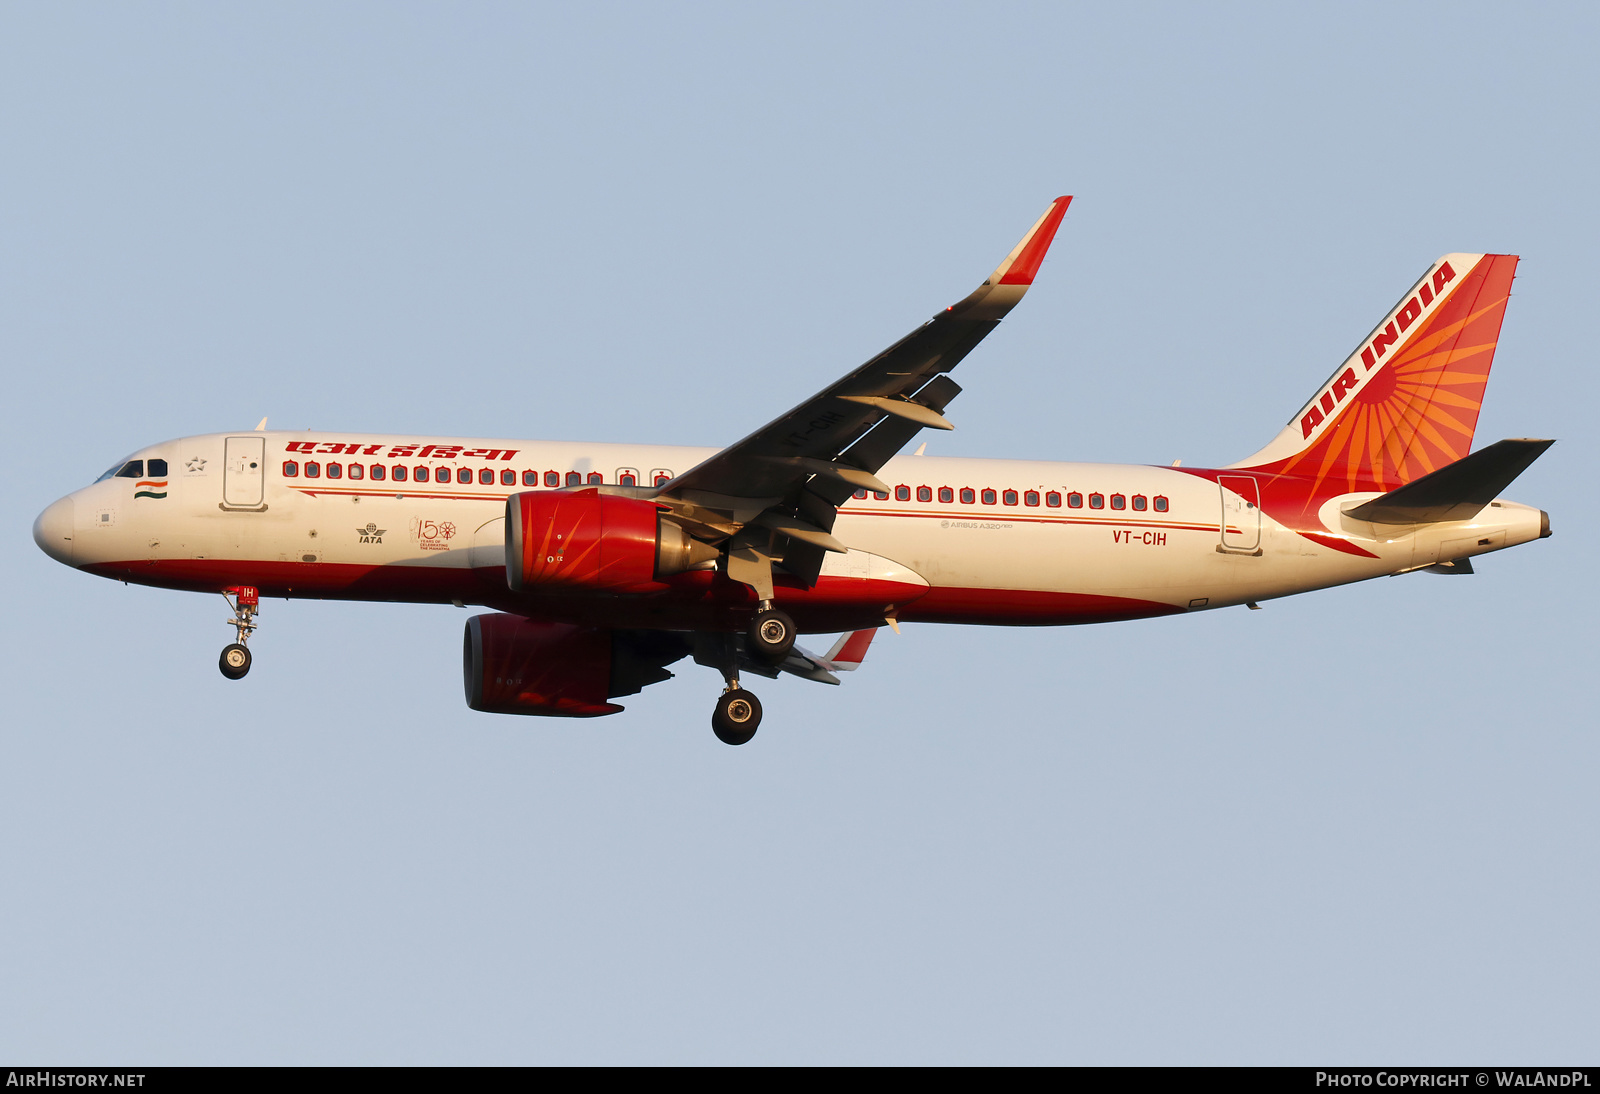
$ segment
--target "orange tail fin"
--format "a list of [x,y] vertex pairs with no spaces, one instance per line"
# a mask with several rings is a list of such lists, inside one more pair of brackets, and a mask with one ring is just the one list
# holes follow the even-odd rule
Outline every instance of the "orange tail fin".
[[1511,255],[1450,254],[1437,261],[1268,446],[1233,467],[1309,480],[1312,495],[1392,489],[1460,459],[1469,453],[1518,258]]

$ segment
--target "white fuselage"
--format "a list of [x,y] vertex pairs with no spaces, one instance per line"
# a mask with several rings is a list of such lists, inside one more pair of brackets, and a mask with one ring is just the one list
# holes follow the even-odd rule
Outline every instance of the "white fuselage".
[[[851,553],[829,555],[823,571],[831,605],[854,603],[867,616],[931,621],[1034,624],[1089,622],[1236,605],[1413,569],[1528,542],[1548,529],[1539,509],[1495,501],[1472,520],[1401,527],[1372,526],[1342,515],[1372,493],[1346,495],[1321,505],[1316,528],[1290,528],[1214,480],[1217,473],[1164,467],[901,456],[878,472],[896,493],[851,498],[841,508],[832,533]],[[595,482],[651,487],[713,455],[711,448],[273,432],[199,435],[150,446],[129,459],[166,461],[165,476],[107,477],[62,499],[41,515],[34,532],[44,550],[64,562],[121,580],[201,591],[250,584],[270,595],[479,603],[513,607],[503,579],[505,498],[520,491]],[[807,619],[802,596],[794,613],[803,630],[836,629],[850,621],[832,613]],[[656,625],[689,629],[698,624],[655,611]],[[880,604],[880,581],[899,589],[890,604]]]

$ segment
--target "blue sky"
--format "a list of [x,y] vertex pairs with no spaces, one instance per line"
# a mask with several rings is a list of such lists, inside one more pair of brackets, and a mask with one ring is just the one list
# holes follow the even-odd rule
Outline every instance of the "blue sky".
[[[1592,712],[1594,492],[1580,472],[1594,448],[1595,12],[1591,6],[1007,5],[690,6],[6,4],[0,13],[0,337],[9,461],[0,740],[0,1058],[87,1062],[1010,1062],[1531,1062],[1592,1058],[1596,1044],[1597,749]],[[254,426],[705,444],[732,442],[968,292],[1057,193],[1077,196],[1030,298],[959,369],[958,432],[931,439],[930,454],[1201,464],[1232,461],[1264,444],[1432,259],[1451,250],[1523,255],[1477,438],[1558,437],[1509,494],[1550,511],[1556,536],[1483,561],[1467,583],[1419,574],[1197,617],[1059,630],[905,627],[840,688],[762,682],[767,721],[751,747],[721,747],[707,728],[716,675],[688,666],[611,718],[581,724],[473,715],[459,695],[460,609],[270,601],[246,682],[220,677],[221,600],[110,584],[39,554],[27,530],[37,512],[135,447],[175,436]]]

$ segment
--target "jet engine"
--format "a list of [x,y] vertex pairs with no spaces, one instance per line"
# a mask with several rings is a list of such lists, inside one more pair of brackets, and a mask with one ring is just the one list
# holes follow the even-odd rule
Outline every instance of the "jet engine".
[[591,488],[572,491],[522,492],[507,498],[506,571],[508,584],[513,591],[598,590],[620,593],[645,593],[661,590],[660,579],[718,557],[718,549],[688,536],[680,526],[662,517],[662,508],[646,500],[607,494]]
[[673,676],[664,667],[691,651],[687,638],[666,633],[619,631],[561,623],[539,622],[515,615],[495,613],[470,617],[465,627],[463,656],[464,680],[467,703],[474,710],[490,713],[574,717],[593,717],[619,712],[625,708],[607,701],[612,697],[635,694],[645,686]]

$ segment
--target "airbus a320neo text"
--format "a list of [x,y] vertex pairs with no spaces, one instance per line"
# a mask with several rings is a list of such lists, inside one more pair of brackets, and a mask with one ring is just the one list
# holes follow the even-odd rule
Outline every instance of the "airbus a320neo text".
[[[1433,263],[1264,448],[1224,468],[961,459],[902,454],[922,430],[952,428],[945,412],[960,390],[950,373],[1028,292],[1072,199],[1058,198],[977,290],[803,403],[726,448],[267,431],[204,434],[150,445],[47,508],[33,525],[38,546],[56,560],[105,578],[228,597],[236,639],[220,655],[224,676],[245,676],[262,596],[485,605],[465,626],[464,675],[468,706],[488,713],[590,717],[622,711],[614,701],[672,676],[667,667],[687,657],[722,674],[712,725],[729,745],[750,741],[763,714],[742,676],[787,673],[826,684],[859,667],[877,628],[908,622],[1037,626],[1111,622],[1224,608],[1411,570],[1470,575],[1473,558],[1550,535],[1547,514],[1499,495],[1552,441],[1514,438],[1470,450],[1517,262],[1512,255],[1448,254]],[[797,634],[843,634],[824,655],[795,644]]]

